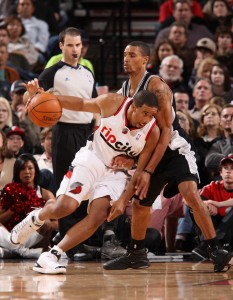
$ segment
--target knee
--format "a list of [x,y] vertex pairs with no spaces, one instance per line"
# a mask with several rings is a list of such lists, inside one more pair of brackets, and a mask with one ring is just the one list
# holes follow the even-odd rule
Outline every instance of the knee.
[[141,215],[145,215],[150,214],[150,207],[140,205],[140,202],[137,200],[136,199],[133,203],[133,214]]
[[52,202],[48,204],[49,208],[51,212],[51,218],[53,218],[58,219],[66,216],[71,214],[73,212],[78,208],[79,204],[76,200],[70,197],[63,195],[59,197],[56,202],[52,203]]

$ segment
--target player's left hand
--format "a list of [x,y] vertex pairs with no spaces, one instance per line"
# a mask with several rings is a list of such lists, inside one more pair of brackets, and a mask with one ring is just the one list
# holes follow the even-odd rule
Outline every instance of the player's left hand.
[[121,199],[117,199],[119,200],[112,202],[112,204],[109,215],[108,214],[107,221],[109,222],[111,221],[120,215],[124,213],[126,205]]
[[134,165],[134,159],[131,157],[122,154],[117,156],[112,159],[111,166],[113,170],[131,170]]
[[147,196],[148,188],[149,190],[150,179],[151,175],[147,173],[142,171],[143,172],[135,172],[136,177],[135,180],[135,195],[137,195],[138,196],[140,200],[142,200]]

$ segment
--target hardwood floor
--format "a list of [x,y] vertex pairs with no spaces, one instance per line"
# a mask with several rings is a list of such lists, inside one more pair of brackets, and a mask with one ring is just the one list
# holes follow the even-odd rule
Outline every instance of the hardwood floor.
[[[55,299],[62,300],[67,299],[94,300],[129,300],[170,300],[183,299],[192,300],[201,299],[205,300],[209,299],[214,300],[233,300],[233,267],[226,273],[213,273],[213,265],[209,263],[179,262],[152,262],[151,267],[147,269],[135,270],[109,271],[103,270],[101,262],[68,262],[66,275],[45,275],[37,273],[32,270],[33,260],[0,260],[0,299],[14,300],[35,299]],[[63,260],[67,263],[66,259]]]

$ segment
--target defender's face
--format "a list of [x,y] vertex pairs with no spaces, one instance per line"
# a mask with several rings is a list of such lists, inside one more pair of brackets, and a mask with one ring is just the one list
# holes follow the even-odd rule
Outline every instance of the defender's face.
[[144,69],[145,69],[149,59],[149,56],[144,56],[141,52],[139,47],[135,46],[130,46],[130,45],[126,47],[124,53],[124,69],[127,74],[128,74],[139,71],[143,68]]

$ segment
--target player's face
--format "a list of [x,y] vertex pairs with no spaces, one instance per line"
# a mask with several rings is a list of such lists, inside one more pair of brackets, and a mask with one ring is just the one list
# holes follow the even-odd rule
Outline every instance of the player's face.
[[227,162],[222,165],[222,166],[220,174],[222,178],[224,183],[232,184],[233,182],[233,163],[231,162]]
[[130,122],[131,126],[137,128],[141,128],[143,127],[152,120],[153,116],[154,118],[157,112],[158,112],[158,108],[154,107],[151,107],[144,104],[140,107],[136,107],[133,103],[133,111]]
[[66,35],[64,39],[64,43],[60,43],[60,49],[62,50],[63,56],[63,61],[68,64],[74,66],[78,64],[81,54],[82,47],[81,36],[74,36]]
[[31,186],[34,186],[35,170],[33,163],[31,161],[27,161],[24,165],[24,168],[20,171],[19,176],[21,182]]
[[145,70],[149,59],[149,56],[144,56],[141,52],[139,47],[135,46],[130,46],[130,45],[126,47],[124,53],[124,69],[127,74],[136,73],[142,70],[142,69]]

